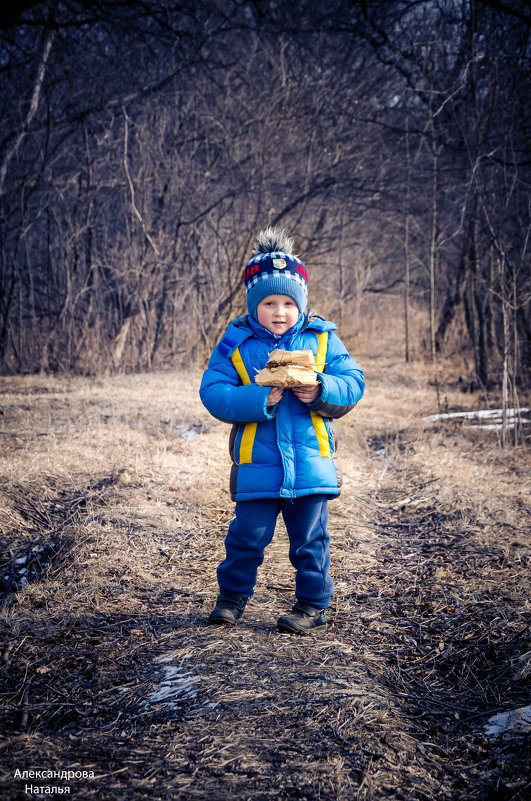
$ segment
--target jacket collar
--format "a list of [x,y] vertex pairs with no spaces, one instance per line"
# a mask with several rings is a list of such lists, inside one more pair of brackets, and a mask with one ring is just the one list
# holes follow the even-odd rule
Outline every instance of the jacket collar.
[[305,321],[304,328],[305,328],[321,332],[328,331],[337,330],[337,324],[327,320],[320,315],[313,309],[308,309],[305,314]]

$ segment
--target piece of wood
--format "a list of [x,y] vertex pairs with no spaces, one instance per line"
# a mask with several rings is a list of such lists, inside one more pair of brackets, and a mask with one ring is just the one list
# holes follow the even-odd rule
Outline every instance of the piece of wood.
[[299,350],[289,351],[281,349],[276,349],[269,354],[266,367],[270,368],[287,365],[294,365],[306,367],[314,370],[315,366],[315,357],[312,350]]
[[256,373],[255,380],[256,384],[263,386],[291,387],[296,386],[313,386],[318,383],[315,370],[315,358],[312,350],[301,350],[289,351],[277,349],[270,354],[266,367]]

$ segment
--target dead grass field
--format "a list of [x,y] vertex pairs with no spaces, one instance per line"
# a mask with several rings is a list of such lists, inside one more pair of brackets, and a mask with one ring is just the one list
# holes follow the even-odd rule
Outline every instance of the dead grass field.
[[[495,432],[473,430],[462,423],[428,423],[425,416],[438,411],[433,379],[423,366],[360,357],[367,374],[367,393],[355,411],[339,422],[340,454],[345,480],[342,496],[331,504],[332,560],[336,593],[325,638],[297,638],[276,632],[276,617],[291,607],[293,581],[281,525],[260,572],[258,588],[239,627],[229,631],[205,624],[217,592],[215,573],[232,507],[228,493],[228,427],[208,416],[197,397],[200,374],[155,374],[96,379],[29,377],[0,379],[0,574],[1,590],[0,797],[9,801],[67,790],[74,799],[213,801],[424,799],[519,800],[531,797],[529,730],[488,739],[483,728],[491,715],[531,704],[529,438],[521,448],[500,450]],[[441,383],[439,401],[450,409],[477,409],[484,399]],[[53,771],[70,771],[78,776],[53,779]]]

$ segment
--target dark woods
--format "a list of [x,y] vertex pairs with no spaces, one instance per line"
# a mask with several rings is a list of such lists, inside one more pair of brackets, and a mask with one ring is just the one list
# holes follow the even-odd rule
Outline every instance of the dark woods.
[[[469,366],[468,380],[516,391],[529,366],[530,308],[530,58],[531,2],[527,1],[432,0],[344,2],[248,0],[121,0],[33,2],[26,0],[0,12],[0,368],[1,372],[135,370],[178,365],[206,354],[229,318],[244,311],[241,272],[257,229],[267,224],[286,226],[309,261],[312,303],[353,331],[364,324],[364,298],[372,298],[371,314],[385,295],[400,297],[398,329],[406,359],[423,351],[428,358],[459,351]],[[427,310],[423,341],[414,341],[409,323],[412,309]]]

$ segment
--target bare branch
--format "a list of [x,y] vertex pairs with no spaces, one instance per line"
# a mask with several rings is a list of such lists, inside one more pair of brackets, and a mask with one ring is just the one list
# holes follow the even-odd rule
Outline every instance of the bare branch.
[[148,231],[141,214],[136,205],[135,198],[135,188],[130,173],[128,163],[128,117],[125,109],[123,109],[124,117],[124,145],[123,160],[124,168],[130,191],[131,197],[131,207],[134,213],[141,225],[146,238],[152,247],[156,255],[160,257],[160,252],[156,244]]
[[23,126],[10,146],[5,149],[0,167],[0,197],[4,192],[4,186],[7,172],[10,162],[16,154],[29,128],[38,108],[48,60],[56,34],[54,30],[47,30],[44,36],[41,56],[36,74],[30,103]]

